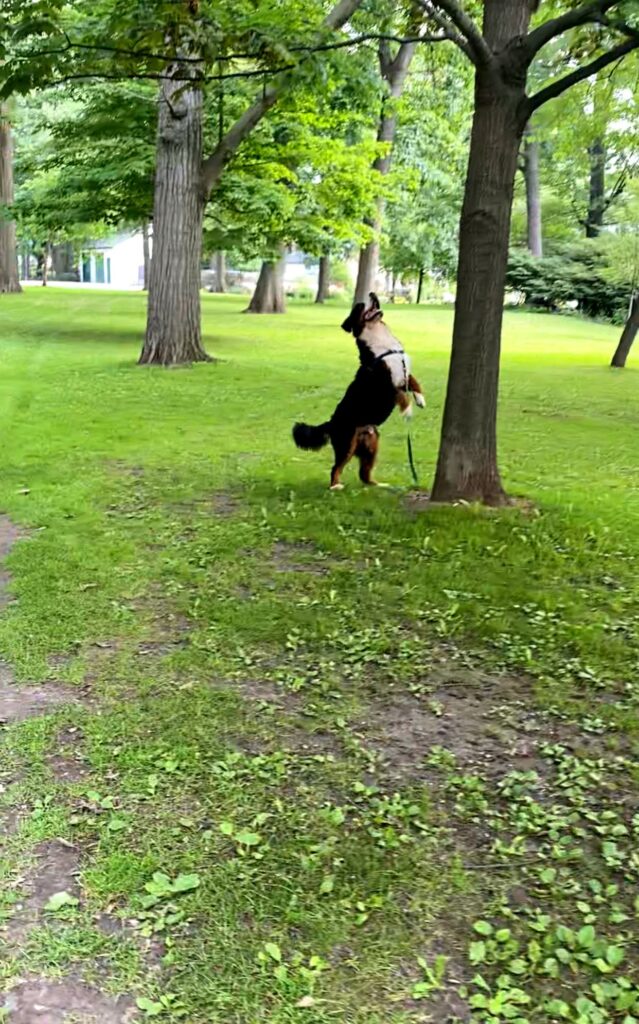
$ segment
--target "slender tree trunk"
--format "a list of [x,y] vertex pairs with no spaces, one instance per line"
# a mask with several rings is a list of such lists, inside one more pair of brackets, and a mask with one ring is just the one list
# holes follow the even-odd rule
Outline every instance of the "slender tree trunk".
[[188,81],[167,77],[161,84],[159,106],[153,225],[153,255],[150,268],[146,337],[139,363],[172,365],[209,360],[201,341],[200,294],[200,263],[204,202],[201,186],[202,144],[202,95],[200,90],[189,88]]
[[535,139],[529,123],[526,128],[524,134],[524,174],[526,189],[527,211],[527,233],[528,249],[534,257],[541,258],[543,254],[542,215],[540,180],[539,144]]
[[[519,110],[524,98],[526,67],[509,67],[507,75],[498,68],[479,66],[475,75],[475,105],[467,176],[460,226],[460,244],[452,351],[438,462],[432,494],[433,501],[477,500],[497,505],[506,501],[498,469],[496,427],[502,319],[513,192],[521,135],[525,124],[520,123]],[[498,52],[508,41],[527,32],[532,8],[528,0],[486,0],[484,7],[484,36],[492,53]]]
[[[0,210],[0,293],[16,293],[21,291],[18,272],[15,222]],[[14,198],[13,173],[13,150],[11,130],[6,107],[0,102],[0,208],[4,206],[9,207],[13,204]]]
[[28,281],[30,276],[29,253],[27,249],[23,249],[21,257],[22,265],[22,280]]
[[317,304],[323,304],[328,297],[330,284],[330,255],[321,255],[319,262],[318,287],[315,301]]
[[[381,44],[379,54],[381,75],[388,86],[388,95],[382,107],[377,137],[378,143],[384,146],[384,152],[373,162],[373,168],[383,178],[389,173],[392,157],[392,151],[397,125],[397,119],[394,108],[397,101],[403,93],[405,82],[417,44],[413,43],[402,43],[394,59],[390,55],[388,44]],[[367,222],[373,231],[373,238],[360,251],[354,302],[365,302],[374,287],[379,265],[380,244],[379,240],[384,214],[384,200],[380,197],[377,202],[377,211],[373,220]]]
[[263,262],[255,289],[248,307],[244,312],[259,314],[279,314],[285,312],[284,282],[285,260],[285,253],[283,249],[279,259]]
[[603,226],[606,202],[605,191],[606,148],[602,140],[596,140],[589,149],[590,165],[590,181],[588,215],[586,225],[586,237],[591,238],[598,237]]
[[214,271],[214,279],[210,290],[214,293],[226,293],[226,255],[224,251],[219,250],[214,253],[211,262],[211,266]]
[[424,269],[422,266],[419,271],[418,284],[417,291],[416,304],[420,304],[422,295],[424,279]]
[[49,265],[50,247],[49,242],[45,242],[43,247],[42,260],[42,286],[47,287],[48,283]]
[[639,331],[639,290],[633,296],[629,315],[625,325],[618,345],[611,362],[611,366],[617,368],[624,368],[630,351],[636,336]]
[[151,255],[150,250],[149,224],[146,220],[142,225],[143,259],[143,291],[148,291],[150,280]]

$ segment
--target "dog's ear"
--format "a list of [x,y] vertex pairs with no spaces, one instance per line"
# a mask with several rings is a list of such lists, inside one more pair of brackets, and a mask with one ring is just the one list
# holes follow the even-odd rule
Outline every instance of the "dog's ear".
[[360,329],[365,304],[360,302],[355,305],[347,318],[342,324],[342,329],[348,333],[358,334]]

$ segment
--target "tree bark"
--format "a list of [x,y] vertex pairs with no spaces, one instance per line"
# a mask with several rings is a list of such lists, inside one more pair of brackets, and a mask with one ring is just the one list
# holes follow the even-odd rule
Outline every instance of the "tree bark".
[[323,304],[329,295],[330,281],[330,255],[321,255],[319,262],[319,268],[317,293],[315,301],[316,304]]
[[527,239],[528,249],[534,257],[541,258],[543,254],[542,215],[540,184],[539,155],[539,144],[534,137],[529,123],[524,131],[524,167],[523,171],[526,189],[527,213]]
[[142,225],[143,259],[143,291],[148,291],[150,280],[151,255],[150,248],[149,223],[145,221]]
[[633,296],[629,315],[625,325],[618,345],[611,362],[611,367],[618,368],[624,368],[630,351],[636,336],[639,331],[639,290]]
[[416,304],[420,304],[422,295],[424,279],[424,269],[422,266],[419,271],[418,284],[417,291]]
[[45,242],[43,247],[42,258],[42,286],[47,287],[48,283],[49,265],[50,247],[49,242]]
[[586,237],[591,238],[598,237],[602,230],[606,206],[605,185],[606,150],[602,140],[596,140],[588,150],[590,161],[590,180],[588,212],[586,226]]
[[[373,169],[383,178],[389,173],[392,159],[392,149],[397,127],[397,118],[394,108],[397,101],[402,95],[406,79],[416,49],[417,43],[402,43],[394,59],[392,59],[387,44],[380,45],[379,57],[381,74],[388,87],[388,92],[383,104],[377,134],[377,142],[384,147],[384,152],[373,162]],[[367,222],[373,232],[373,238],[360,251],[354,302],[365,302],[373,289],[378,270],[380,246],[379,239],[384,213],[384,200],[381,196],[377,201],[377,208],[375,218]]]
[[210,360],[202,346],[200,307],[200,265],[204,201],[201,190],[202,140],[202,95],[200,90],[191,88],[188,81],[167,77],[161,83],[159,105],[153,223],[153,255],[150,268],[146,336],[139,364],[171,365]]
[[[460,244],[452,351],[439,454],[432,494],[433,501],[476,500],[499,505],[506,501],[497,463],[496,422],[503,306],[513,192],[520,141],[525,124],[520,115],[525,102],[526,60],[514,52],[507,67],[495,59],[477,64],[475,76],[475,103],[467,177],[460,226]],[[531,14],[530,0],[485,0],[483,34],[492,54],[499,54],[510,41],[526,34]]]
[[226,293],[226,257],[224,251],[219,250],[215,252],[212,261],[212,266],[214,270],[214,279],[211,291],[215,293]]
[[[15,222],[0,210],[0,293],[17,293],[21,291],[19,280],[17,255]],[[0,102],[0,207],[10,207],[14,200],[13,169],[13,149],[11,129],[6,107]]]
[[285,255],[283,251],[279,259],[263,262],[255,289],[248,307],[244,312],[259,314],[280,314],[285,312],[284,281]]

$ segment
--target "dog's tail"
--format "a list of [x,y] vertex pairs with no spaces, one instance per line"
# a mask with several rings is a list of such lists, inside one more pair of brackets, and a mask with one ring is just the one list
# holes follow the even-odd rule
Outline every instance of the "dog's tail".
[[330,421],[317,426],[313,426],[302,423],[296,423],[293,428],[292,432],[294,441],[298,448],[306,450],[318,450],[325,446],[330,439]]

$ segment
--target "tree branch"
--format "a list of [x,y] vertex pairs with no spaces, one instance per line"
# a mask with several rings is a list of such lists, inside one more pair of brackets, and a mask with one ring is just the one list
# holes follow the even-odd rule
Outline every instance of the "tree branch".
[[466,54],[476,65],[488,65],[493,59],[493,55],[481,32],[473,20],[466,13],[456,0],[418,0],[421,6],[438,20],[440,24],[438,10],[444,14],[458,31],[465,42],[462,48]]
[[558,17],[549,20],[530,32],[526,37],[523,44],[530,60],[546,45],[558,36],[571,29],[582,25],[601,20],[608,10],[617,4],[620,0],[590,0],[590,2],[575,8]]
[[533,112],[550,100],[563,94],[567,89],[593,75],[609,65],[621,59],[628,54],[639,47],[639,39],[630,38],[584,66],[555,81],[526,100],[522,114],[528,119]]

